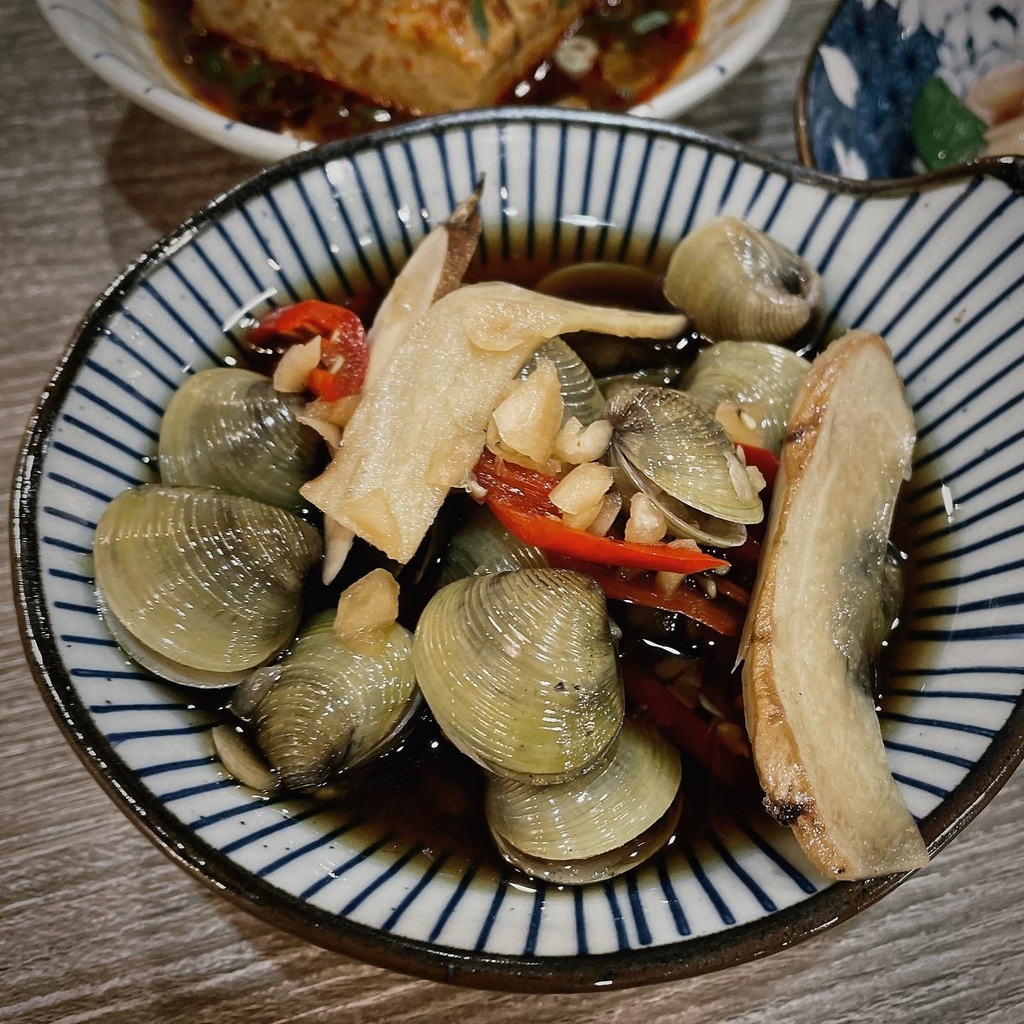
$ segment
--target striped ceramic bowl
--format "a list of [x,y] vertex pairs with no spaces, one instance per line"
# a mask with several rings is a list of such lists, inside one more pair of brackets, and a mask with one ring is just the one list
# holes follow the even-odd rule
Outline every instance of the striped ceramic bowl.
[[[488,860],[368,816],[298,798],[262,799],[227,776],[214,754],[210,734],[218,714],[126,661],[97,619],[90,554],[95,523],[113,495],[150,477],[160,414],[185,375],[236,355],[239,312],[309,296],[339,296],[386,283],[420,240],[486,172],[484,258],[496,275],[506,262],[603,258],[658,265],[683,232],[720,213],[736,214],[770,232],[821,269],[835,316],[885,335],[906,382],[921,434],[905,511],[915,569],[905,633],[894,660],[880,717],[892,770],[934,853],[975,815],[1021,759],[1024,712],[1024,567],[1018,545],[1024,525],[1024,437],[1019,379],[1024,356],[1024,197],[998,176],[937,177],[900,190],[838,182],[654,121],[528,109],[452,116],[297,155],[223,196],[145,254],[97,300],[53,377],[27,434],[14,492],[13,533],[26,650],[44,696],[73,747],[126,813],[181,865],[256,914],[327,947],[413,974],[493,987],[560,990],[651,982],[724,967],[783,947],[849,916],[897,886],[901,877],[832,886],[814,874],[787,833],[761,813],[727,808],[642,868],[608,883],[567,889],[531,882]],[[996,169],[1021,187],[1020,164]]]

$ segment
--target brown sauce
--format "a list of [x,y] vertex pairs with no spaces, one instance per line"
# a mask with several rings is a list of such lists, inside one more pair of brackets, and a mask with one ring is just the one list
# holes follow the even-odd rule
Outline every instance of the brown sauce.
[[[272,132],[285,132],[317,142],[329,141],[411,119],[411,113],[379,105],[319,76],[265,58],[260,52],[205,29],[193,8],[192,0],[139,0],[145,23],[159,57],[195,98],[229,118]],[[702,0],[600,0],[570,32],[578,38],[588,37],[596,42],[598,56],[590,70],[579,77],[570,77],[552,58],[543,61],[501,100],[511,104],[559,104],[599,110],[626,110],[655,94],[670,78],[693,45],[699,30]]]

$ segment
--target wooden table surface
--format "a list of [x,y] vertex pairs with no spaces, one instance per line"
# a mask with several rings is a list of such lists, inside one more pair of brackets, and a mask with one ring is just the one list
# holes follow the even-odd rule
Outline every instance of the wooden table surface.
[[[879,1022],[1024,1021],[1024,777],[1020,772],[932,866],[853,920],[761,961],[702,978],[640,989],[560,996],[523,996],[445,987],[354,962],[273,930],[205,889],[168,861],[112,804],[76,758],[47,712],[25,662],[12,603],[9,564],[2,562],[0,641],[0,1022],[48,1022],[337,1022],[594,1022],[643,1021],[647,1024]],[[75,324],[99,291],[138,252],[222,189],[251,174],[253,166],[138,110],[82,68],[53,37],[32,0],[0,0],[0,401],[0,478],[7,487],[26,420]],[[802,63],[829,11],[830,0],[795,0],[785,23],[759,59],[687,121],[713,133],[730,136],[795,159],[791,104]]]

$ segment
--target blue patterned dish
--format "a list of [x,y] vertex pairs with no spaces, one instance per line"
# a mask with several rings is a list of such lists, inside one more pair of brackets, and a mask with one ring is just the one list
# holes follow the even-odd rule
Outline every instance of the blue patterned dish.
[[[114,88],[155,115],[212,142],[260,162],[269,163],[310,147],[311,143],[291,135],[257,128],[225,117],[189,94],[161,60],[145,27],[144,11],[140,0],[36,0],[40,10],[60,40],[87,67]],[[632,111],[643,116],[672,119],[717,90],[747,65],[773,36],[789,9],[790,0],[705,0],[699,36],[665,88]]]
[[928,80],[938,75],[960,97],[981,75],[1024,54],[1024,0],[1004,0],[998,4],[982,0],[840,0],[807,62],[797,98],[796,124],[798,148],[802,162],[827,172],[857,179],[882,179],[906,177],[922,172],[910,133],[911,115],[916,95]]
[[[44,696],[74,749],[126,813],[180,865],[266,920],[349,955],[426,977],[492,987],[560,991],[657,981],[720,968],[782,948],[856,912],[900,883],[899,877],[834,887],[815,875],[788,834],[759,811],[726,810],[648,864],[610,883],[574,889],[545,885],[320,803],[296,798],[261,799],[226,775],[214,754],[209,731],[218,717],[181,690],[156,681],[125,659],[97,618],[90,554],[95,523],[114,494],[149,477],[161,411],[185,374],[235,356],[240,310],[262,310],[267,300],[343,294],[388,281],[419,240],[486,171],[484,256],[497,275],[506,261],[610,258],[659,265],[681,233],[721,212],[736,214],[771,232],[821,269],[836,316],[887,336],[909,390],[921,434],[906,515],[916,569],[905,636],[897,651],[881,718],[893,772],[934,853],[968,823],[1022,758],[1024,637],[1019,621],[1024,572],[1018,549],[1024,521],[1024,433],[1020,429],[1021,390],[1024,198],[994,174],[970,178],[942,175],[904,190],[840,183],[671,126],[636,118],[528,110],[473,113],[432,120],[298,155],[223,196],[147,252],[97,300],[56,371],[27,433],[16,480],[12,525],[17,591],[27,652]],[[1022,165],[998,168],[1021,185]]]

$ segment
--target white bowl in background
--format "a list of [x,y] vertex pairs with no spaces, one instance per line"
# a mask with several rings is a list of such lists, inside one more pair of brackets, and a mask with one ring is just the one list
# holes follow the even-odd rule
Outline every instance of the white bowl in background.
[[[312,146],[311,142],[286,133],[271,132],[227,118],[191,95],[160,58],[146,30],[139,0],[37,0],[38,6],[58,37],[77,58],[115,89],[155,115],[223,147],[266,164]],[[644,116],[673,119],[718,89],[745,66],[772,37],[789,8],[790,0],[707,0],[699,36],[670,83],[658,95],[631,111]]]

